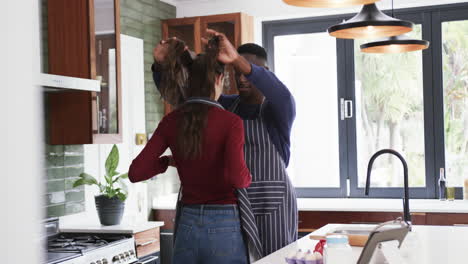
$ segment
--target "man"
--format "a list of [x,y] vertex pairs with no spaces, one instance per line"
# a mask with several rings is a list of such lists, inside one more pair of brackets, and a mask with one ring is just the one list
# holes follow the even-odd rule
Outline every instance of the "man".
[[[295,105],[293,97],[289,91],[266,66],[267,58],[266,50],[255,44],[244,44],[236,50],[224,34],[211,30],[207,30],[208,35],[219,37],[219,53],[218,60],[226,64],[232,64],[235,68],[239,95],[223,95],[219,101],[225,109],[232,111],[244,120],[245,136],[245,159],[252,176],[252,183],[249,188],[238,190],[238,196],[242,226],[246,236],[251,260],[256,260],[269,254],[291,243],[297,239],[297,205],[295,191],[290,181],[286,171],[290,155],[290,132],[295,116]],[[153,67],[155,83],[159,85],[160,75],[157,67]],[[155,49],[155,59],[160,56],[161,45]]]
[[223,34],[209,30],[209,34],[220,37],[220,53],[218,59],[225,64],[232,63],[236,71],[236,79],[239,95],[222,96],[219,101],[225,108],[235,113],[244,120],[245,138],[245,157],[247,165],[252,175],[252,184],[246,189],[239,190],[239,199],[243,228],[248,238],[249,250],[252,261],[261,258],[291,243],[297,239],[297,206],[295,190],[289,179],[286,170],[290,156],[290,134],[295,115],[295,103],[293,97],[287,88],[267,67],[267,53],[261,46],[251,43],[240,46],[236,51]]

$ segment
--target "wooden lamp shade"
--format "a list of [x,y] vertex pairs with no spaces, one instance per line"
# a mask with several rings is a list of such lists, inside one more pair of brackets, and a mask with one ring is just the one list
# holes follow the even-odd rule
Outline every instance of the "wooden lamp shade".
[[356,5],[362,5],[371,4],[381,0],[283,0],[286,4],[299,7],[325,8],[333,8],[346,7]]
[[369,4],[364,6],[358,14],[352,18],[340,24],[332,26],[328,30],[329,34],[337,38],[348,39],[367,39],[396,36],[404,34],[413,30],[413,22],[400,20],[386,15],[379,10],[375,4]]
[[425,40],[411,39],[404,36],[396,36],[377,41],[364,44],[360,46],[362,52],[369,53],[399,53],[416,51],[423,50],[429,48],[430,42]]

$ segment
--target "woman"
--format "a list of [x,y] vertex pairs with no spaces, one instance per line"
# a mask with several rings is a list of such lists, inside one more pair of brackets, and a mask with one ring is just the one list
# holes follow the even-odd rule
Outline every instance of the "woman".
[[[246,247],[242,237],[235,189],[249,187],[251,180],[251,175],[245,164],[243,151],[244,141],[244,130],[242,120],[235,115],[225,110],[216,102],[222,92],[224,79],[224,66],[217,61],[217,46],[215,42],[210,42],[206,53],[198,55],[194,60],[186,65],[188,72],[188,86],[184,92],[187,99],[174,111],[163,118],[147,145],[130,166],[129,179],[133,182],[143,181],[163,172],[171,165],[177,167],[182,187],[182,208],[177,227],[177,233],[174,249],[173,263],[201,263],[205,264],[216,263],[247,263]],[[158,63],[165,64],[167,47],[156,48],[155,57]],[[174,156],[161,156],[168,147]],[[164,42],[159,45],[168,45]]]

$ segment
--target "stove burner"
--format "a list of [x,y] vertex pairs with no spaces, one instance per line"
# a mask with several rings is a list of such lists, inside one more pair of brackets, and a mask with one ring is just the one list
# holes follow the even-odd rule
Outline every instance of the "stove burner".
[[108,240],[105,240],[97,236],[88,235],[82,236],[72,237],[68,238],[62,235],[57,238],[50,241],[49,240],[48,249],[49,252],[71,252],[82,253],[83,250],[94,247],[100,247],[109,244]]

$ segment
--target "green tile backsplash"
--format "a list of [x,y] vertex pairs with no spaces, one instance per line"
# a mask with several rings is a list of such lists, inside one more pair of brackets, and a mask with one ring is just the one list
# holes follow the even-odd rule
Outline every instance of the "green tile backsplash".
[[[163,105],[152,80],[151,65],[153,61],[152,54],[154,46],[161,38],[161,19],[174,18],[176,15],[176,8],[173,6],[158,0],[120,0],[121,12],[121,33],[143,39],[144,43],[145,81],[145,103],[146,125],[147,133],[152,133],[163,115]],[[84,150],[83,145],[52,146],[46,144],[45,162],[46,186],[47,193],[45,194],[46,217],[54,217],[77,213],[85,210],[85,196],[84,187],[73,188],[73,182],[77,179],[78,175],[84,171]],[[42,0],[42,23],[41,27],[42,35],[42,58],[43,72],[47,72],[48,67],[47,60],[48,53],[47,46],[47,0]],[[45,106],[47,110],[47,101],[45,101]],[[47,112],[45,118],[47,121]]]
[[160,97],[156,90],[152,77],[151,66],[153,62],[153,58],[152,54],[154,46],[161,38],[161,19],[175,18],[176,14],[176,8],[169,4],[156,0],[121,0],[121,33],[127,35],[143,39],[144,43],[145,82],[145,104],[146,126],[147,133],[153,133],[163,115],[164,108]]

